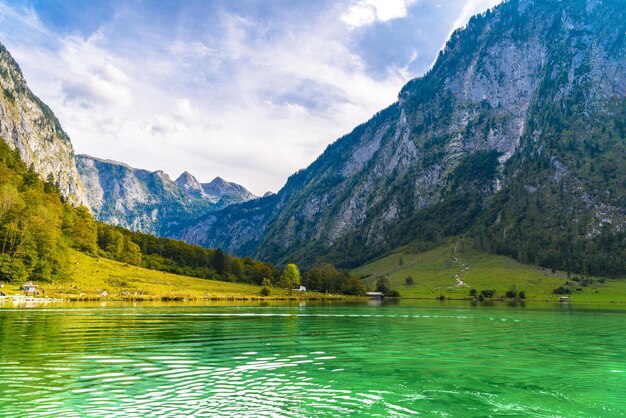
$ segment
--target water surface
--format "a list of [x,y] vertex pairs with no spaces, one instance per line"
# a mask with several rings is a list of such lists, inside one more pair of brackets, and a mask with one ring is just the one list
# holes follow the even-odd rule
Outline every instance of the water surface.
[[412,416],[621,416],[626,414],[626,312],[545,305],[518,307],[405,302],[396,305],[338,304],[215,306],[85,306],[39,309],[0,309],[0,415],[7,416],[208,416]]

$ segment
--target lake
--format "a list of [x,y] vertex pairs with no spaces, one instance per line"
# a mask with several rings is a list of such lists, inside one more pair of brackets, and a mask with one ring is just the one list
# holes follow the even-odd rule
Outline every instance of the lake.
[[626,414],[626,311],[554,304],[473,306],[468,302],[431,302],[403,301],[395,304],[386,303],[263,305],[259,303],[244,305],[80,305],[34,309],[0,308],[0,416],[126,417],[157,416],[418,416],[622,416]]

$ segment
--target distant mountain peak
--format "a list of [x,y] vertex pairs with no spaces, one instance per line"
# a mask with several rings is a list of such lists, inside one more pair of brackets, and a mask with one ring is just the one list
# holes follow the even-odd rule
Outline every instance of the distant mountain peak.
[[[192,219],[222,208],[230,204],[243,202],[252,199],[245,193],[246,189],[239,185],[227,182],[220,178],[207,185],[203,185],[189,172],[185,171],[174,181],[162,170],[151,171],[135,168],[121,162],[93,157],[88,155],[78,155],[77,160],[78,170],[82,180],[87,187],[89,202],[97,218],[102,221],[140,231],[173,237],[173,228]],[[211,193],[205,192],[206,187]]]
[[194,176],[187,171],[184,171],[174,182],[180,187],[186,191],[191,194],[199,195],[203,195],[205,194],[203,190],[202,185]]
[[192,174],[187,171],[185,171],[174,181],[178,184],[181,185],[189,183],[199,183],[196,178]]
[[218,176],[216,177],[209,183],[202,184],[203,191],[208,195],[220,200],[225,197],[234,197],[246,201],[257,197],[244,187],[236,183],[229,182]]

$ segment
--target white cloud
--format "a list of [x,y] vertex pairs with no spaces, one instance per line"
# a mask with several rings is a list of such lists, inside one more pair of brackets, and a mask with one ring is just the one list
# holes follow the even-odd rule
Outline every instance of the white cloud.
[[279,189],[290,174],[310,164],[329,143],[395,100],[398,91],[408,77],[398,69],[380,80],[368,75],[366,63],[347,46],[344,24],[302,26],[299,31],[286,31],[280,36],[260,40],[255,37],[266,29],[237,15],[223,15],[222,21],[226,29],[220,39],[209,42],[164,37],[153,40],[158,46],[127,42],[121,50],[112,49],[111,31],[104,28],[86,38],[74,35],[59,38],[54,48],[33,48],[29,45],[13,48],[13,53],[23,66],[32,89],[49,104],[70,136],[77,152],[125,162],[133,166],[151,170],[162,169],[174,177],[186,169],[204,182],[218,176],[241,183],[257,194]]
[[168,46],[168,50],[173,54],[182,58],[186,59],[190,58],[203,57],[216,54],[217,52],[206,46],[204,43],[196,41],[188,42],[184,42],[179,40],[175,40]]
[[90,109],[100,106],[129,108],[132,104],[133,98],[130,89],[131,79],[116,65],[116,59],[102,49],[98,44],[99,36],[93,36],[87,39],[83,39],[76,37],[69,37],[64,39],[59,53],[60,63],[66,70],[57,76],[65,99],[65,104],[75,103]]
[[357,28],[369,25],[378,21],[384,22],[400,18],[405,18],[408,14],[408,8],[418,0],[355,0],[346,12],[341,15],[341,20],[350,28]]
[[[61,35],[43,25],[32,10],[18,11],[8,8],[12,14],[6,14],[0,1],[0,22],[10,29],[0,29],[0,36],[20,64],[33,91],[49,104],[70,136],[77,152],[125,162],[133,166],[153,170],[162,169],[174,177],[186,170],[204,182],[218,176],[243,184],[258,195],[270,190],[277,191],[291,173],[310,164],[328,144],[394,101],[401,86],[414,75],[409,68],[413,60],[424,59],[420,50],[414,50],[407,64],[397,68],[387,64],[373,72],[353,42],[359,32],[349,29],[408,16],[410,7],[418,0],[351,0],[350,6],[327,7],[315,15],[278,21],[222,12],[212,25],[202,24],[202,32],[179,33],[174,17],[164,29],[152,21],[143,21],[143,10],[126,17],[124,9],[92,35]],[[444,28],[454,21],[461,7],[459,2],[450,12]],[[345,12],[338,20],[338,7]]]
[[185,98],[176,100],[176,115],[182,120],[188,123],[193,123],[198,116],[198,112],[192,105],[189,99]]

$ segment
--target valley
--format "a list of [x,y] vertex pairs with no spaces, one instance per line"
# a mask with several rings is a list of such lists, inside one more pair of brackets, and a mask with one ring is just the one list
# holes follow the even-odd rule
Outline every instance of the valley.
[[459,416],[609,417],[626,414],[626,0],[512,0],[496,1],[339,0],[330,2],[170,1],[0,1],[0,357],[0,416],[112,417],[178,416],[357,417]]
[[[74,153],[71,141],[51,109],[31,92],[17,63],[3,45],[0,51],[0,133],[5,143],[7,216],[0,226],[5,233],[2,278],[11,283],[25,277],[45,281],[61,277],[68,248],[142,267],[214,280],[278,284],[282,267],[294,262],[305,272],[329,264],[328,273],[337,277],[333,292],[343,286],[358,294],[375,285],[373,277],[388,277],[403,297],[461,297],[469,290],[524,291],[528,299],[551,299],[554,288],[588,300],[623,297],[616,279],[626,275],[626,147],[624,118],[626,114],[626,12],[618,0],[607,1],[600,7],[581,0],[536,2],[510,0],[471,18],[466,27],[454,31],[428,72],[405,83],[392,104],[332,143],[311,165],[292,174],[278,193],[256,197],[243,186],[218,178],[203,184],[187,171],[174,180],[166,172],[137,169],[124,163]],[[340,270],[351,271],[367,279],[358,285]],[[404,266],[390,267],[397,258],[412,260]],[[19,219],[25,206],[31,223]],[[32,204],[35,196],[46,196],[41,205]],[[416,283],[400,286],[409,275]],[[159,241],[159,237],[182,241]]]

